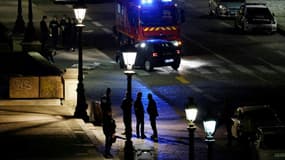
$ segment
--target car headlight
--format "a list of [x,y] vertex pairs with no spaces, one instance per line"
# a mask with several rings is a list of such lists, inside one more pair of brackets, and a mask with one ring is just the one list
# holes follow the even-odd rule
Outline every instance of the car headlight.
[[141,49],[142,48],[145,48],[146,46],[146,42],[145,44],[144,42],[140,44]]
[[174,46],[177,47],[183,44],[182,43],[181,41],[180,41],[171,41]]
[[226,10],[227,8],[223,5],[219,5],[219,9],[222,10]]

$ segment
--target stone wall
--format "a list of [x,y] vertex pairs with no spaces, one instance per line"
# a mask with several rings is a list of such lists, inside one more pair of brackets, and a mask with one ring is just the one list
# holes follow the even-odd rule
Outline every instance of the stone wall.
[[24,76],[22,77],[10,77],[9,82],[9,98],[36,98],[63,98],[63,81],[61,77],[62,76]]

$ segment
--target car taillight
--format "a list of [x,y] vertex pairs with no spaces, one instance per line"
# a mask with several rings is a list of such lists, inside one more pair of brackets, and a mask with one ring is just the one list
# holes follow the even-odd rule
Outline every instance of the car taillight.
[[157,57],[158,55],[158,53],[157,52],[153,52],[152,55],[153,57]]
[[179,54],[182,52],[180,50],[176,50],[176,53]]

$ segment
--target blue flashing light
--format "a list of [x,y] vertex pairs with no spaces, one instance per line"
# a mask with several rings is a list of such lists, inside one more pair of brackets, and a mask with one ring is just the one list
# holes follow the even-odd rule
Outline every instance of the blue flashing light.
[[160,0],[163,2],[172,2],[172,0]]
[[153,0],[141,0],[141,4],[152,4],[153,2]]

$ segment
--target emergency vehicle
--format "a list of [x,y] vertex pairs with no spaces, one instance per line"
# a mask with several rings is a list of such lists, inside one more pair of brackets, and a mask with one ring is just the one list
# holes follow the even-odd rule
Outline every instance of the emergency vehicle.
[[132,44],[136,42],[144,40],[157,39],[161,39],[169,41],[173,43],[176,47],[181,47],[182,41],[180,35],[180,24],[184,22],[184,13],[182,9],[178,8],[178,5],[171,0],[116,0],[115,23],[114,32],[118,40],[121,44],[127,41],[127,43]]

